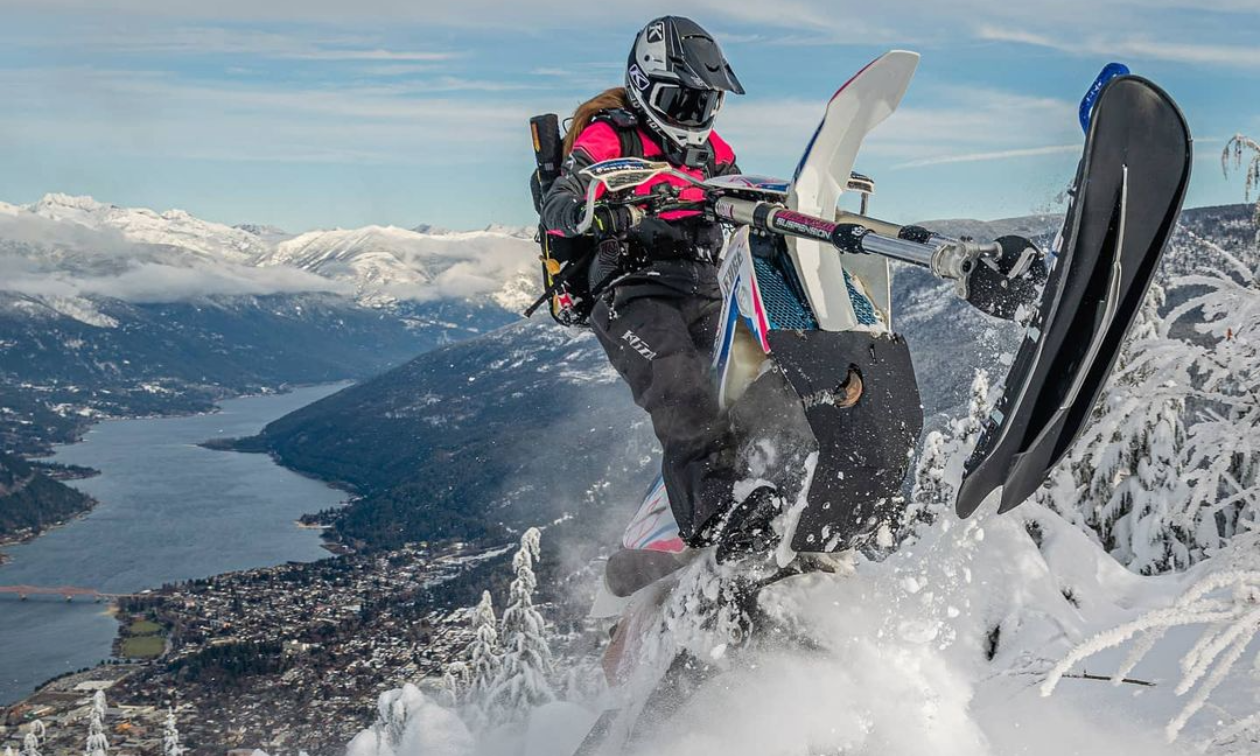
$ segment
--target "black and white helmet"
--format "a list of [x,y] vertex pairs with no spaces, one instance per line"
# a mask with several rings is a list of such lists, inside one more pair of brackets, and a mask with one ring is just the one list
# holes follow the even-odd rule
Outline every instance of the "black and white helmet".
[[652,21],[638,34],[627,64],[626,85],[632,105],[648,121],[645,125],[667,138],[679,148],[700,147],[706,144],[716,115],[722,104],[725,92],[745,93],[717,43],[710,34],[692,20],[676,16],[666,16]]

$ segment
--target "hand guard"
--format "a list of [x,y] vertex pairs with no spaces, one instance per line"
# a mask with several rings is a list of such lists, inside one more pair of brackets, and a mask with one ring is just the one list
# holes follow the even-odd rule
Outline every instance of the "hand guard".
[[1029,240],[1015,236],[1005,236],[996,240],[1001,250],[997,256],[976,258],[966,278],[966,298],[969,303],[990,315],[1007,320],[1013,320],[1020,305],[1034,303],[1047,277],[1043,253]]

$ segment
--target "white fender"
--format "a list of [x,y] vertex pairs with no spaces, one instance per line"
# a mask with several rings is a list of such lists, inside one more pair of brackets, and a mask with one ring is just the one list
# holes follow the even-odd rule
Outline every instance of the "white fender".
[[[865,136],[897,109],[918,66],[919,54],[906,51],[891,51],[871,62],[837,91],[828,105],[823,119],[797,169],[788,198],[788,206],[803,213],[826,218],[834,217],[838,200],[844,189]],[[891,328],[890,268],[884,259],[863,255],[840,255],[831,246],[808,240],[790,239],[789,245],[813,310],[823,330],[854,330],[859,328],[842,275],[846,267],[884,318],[880,331]]]

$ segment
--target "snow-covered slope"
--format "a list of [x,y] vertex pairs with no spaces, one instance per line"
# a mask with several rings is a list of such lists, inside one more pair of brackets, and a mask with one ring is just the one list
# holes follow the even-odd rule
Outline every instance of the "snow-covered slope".
[[286,240],[293,238],[294,234],[288,232],[278,227],[264,224],[237,224],[233,228],[249,233],[261,239],[268,245],[274,245]]
[[[1043,685],[1059,662],[1076,648],[1099,649],[1112,629],[1170,607],[1193,583],[1234,566],[1207,562],[1187,574],[1143,578],[1124,569],[1078,529],[1044,508],[1031,503],[1005,516],[988,510],[968,522],[945,513],[915,541],[881,562],[851,556],[838,562],[835,574],[814,573],[784,580],[762,592],[763,626],[780,628],[744,642],[703,610],[731,573],[704,560],[686,567],[666,605],[660,634],[640,660],[643,678],[616,693],[575,698],[534,709],[527,722],[474,732],[453,712],[411,685],[382,695],[379,722],[350,742],[349,756],[550,756],[572,754],[603,708],[634,711],[654,685],[655,675],[683,648],[712,672],[693,694],[684,693],[664,720],[641,724],[625,756],[767,755],[940,756],[1188,756],[1195,753],[1256,754],[1246,734],[1223,741],[1217,735],[1254,711],[1260,685],[1245,660],[1228,671],[1207,708],[1199,711],[1172,740],[1166,728],[1186,703],[1178,686],[1196,636],[1183,630],[1153,637],[1145,658],[1118,683],[1106,679],[1123,666],[1132,645],[1092,657],[1088,666],[1072,665],[1051,693]],[[567,673],[583,660],[568,657],[559,663]]]
[[[270,226],[244,225],[233,227],[196,218],[182,210],[157,211],[113,205],[87,197],[53,193],[25,206],[0,203],[0,274],[0,288],[34,295],[102,295],[142,301],[179,301],[200,295],[321,291],[348,294],[363,306],[411,309],[414,304],[453,301],[518,311],[533,301],[538,289],[531,229],[495,225],[470,233],[425,227],[415,230],[384,226],[313,231],[296,236]],[[136,276],[137,268],[162,265],[142,277],[156,286],[111,285],[117,281],[94,281],[84,287],[75,285],[83,278]],[[170,283],[168,295],[161,290],[163,281]],[[191,270],[185,274],[168,268]]]
[[390,226],[370,226],[361,228],[309,232],[280,243],[259,261],[262,266],[289,266],[353,285],[358,300],[372,306],[387,306],[403,301],[424,301],[489,297],[509,310],[529,304],[520,291],[521,279],[532,280],[536,249],[531,239],[521,234],[502,231],[424,233]]
[[[1051,667],[1077,643],[1146,612],[1166,606],[1185,587],[1187,577],[1141,578],[1122,568],[1074,527],[1031,504],[1006,517],[989,514],[965,523],[946,514],[915,543],[882,562],[856,561],[849,574],[808,576],[783,582],[763,595],[765,609],[817,648],[794,648],[790,641],[770,643],[744,653],[731,649],[724,663],[720,637],[699,632],[685,639],[695,654],[731,667],[634,754],[760,756],[766,753],[832,753],[908,756],[926,753],[969,756],[1143,753],[1151,756],[1189,753],[1191,744],[1216,724],[1212,715],[1197,721],[1183,743],[1163,743],[1162,728],[1176,710],[1176,659],[1185,650],[1184,639],[1170,639],[1169,646],[1132,673],[1134,678],[1157,682],[1155,689],[1071,677],[1048,699],[1037,688]],[[1117,657],[1095,660],[1088,671],[1105,674],[1120,665]]]
[[267,245],[257,236],[246,231],[199,219],[182,210],[168,210],[162,213],[143,208],[126,208],[99,202],[90,197],[51,193],[26,208],[33,214],[56,221],[69,222],[95,229],[114,229],[128,240],[145,244],[176,247],[238,263],[249,263],[267,250]]

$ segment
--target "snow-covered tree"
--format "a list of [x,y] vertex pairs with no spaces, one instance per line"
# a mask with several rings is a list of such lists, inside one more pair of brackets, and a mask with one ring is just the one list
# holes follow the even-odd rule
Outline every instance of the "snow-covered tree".
[[413,684],[408,683],[401,688],[385,691],[378,700],[378,718],[371,727],[362,731],[347,745],[346,756],[425,756],[429,754],[471,754],[473,750],[473,738],[464,724],[455,713],[431,700]]
[[467,654],[471,666],[468,697],[470,704],[483,705],[488,703],[491,691],[502,665],[502,654],[497,627],[498,621],[494,611],[492,597],[489,591],[483,591],[481,599],[473,614],[474,641],[470,644]]
[[916,465],[914,482],[904,527],[912,530],[923,524],[929,524],[935,521],[937,511],[953,498],[953,487],[946,482],[946,471],[954,446],[944,433],[933,430],[925,436],[921,453]]
[[974,448],[991,409],[989,396],[990,388],[990,381],[987,371],[979,369],[975,371],[970,389],[968,413],[956,429],[955,433],[961,448],[968,453]]
[[[1107,649],[1117,647],[1134,640],[1130,652],[1111,679],[1118,685],[1173,628],[1203,626],[1203,633],[1181,660],[1182,677],[1174,691],[1178,696],[1192,694],[1179,713],[1167,725],[1165,733],[1169,741],[1176,739],[1189,720],[1205,707],[1214,691],[1234,672],[1247,671],[1260,683],[1260,651],[1247,660],[1247,649],[1260,632],[1260,528],[1248,524],[1247,529],[1213,557],[1212,568],[1169,607],[1147,613],[1133,621],[1100,634],[1075,648],[1052,669],[1042,686],[1043,695],[1051,694],[1058,683],[1075,665]],[[1211,739],[1201,749],[1246,738],[1260,739],[1260,709],[1214,729]]]
[[[1240,133],[1233,136],[1227,143],[1222,153],[1221,160],[1223,172],[1227,178],[1231,167],[1237,171],[1246,163],[1244,178],[1246,196],[1249,202],[1252,190],[1260,190],[1260,143]],[[1256,208],[1256,219],[1260,222],[1260,202]]]
[[164,722],[163,741],[163,756],[181,756],[187,750],[181,745],[180,736],[173,708],[168,707],[167,714]]
[[468,666],[465,662],[456,661],[448,664],[444,667],[441,687],[443,698],[442,703],[450,708],[455,708],[459,706],[464,693],[468,688],[471,678]]
[[516,576],[509,590],[509,604],[503,613],[502,632],[504,643],[503,663],[495,682],[491,697],[496,713],[505,719],[517,719],[533,707],[556,699],[549,679],[554,671],[545,620],[533,603],[533,594],[538,583],[532,566],[540,554],[540,530],[531,527],[522,536],[519,549],[512,560]]
[[1134,570],[1147,575],[1186,568],[1201,554],[1191,532],[1185,527],[1184,510],[1189,494],[1186,479],[1186,403],[1193,390],[1192,364],[1187,361],[1184,342],[1167,338],[1168,323],[1159,315],[1165,300],[1163,288],[1153,285],[1117,361],[1117,366],[1089,425],[1067,459],[1072,476],[1055,478],[1055,484],[1070,487],[1051,498],[1052,506],[1085,526],[1114,557]]
[[1196,396],[1204,408],[1189,431],[1187,443],[1187,481],[1192,489],[1185,510],[1184,525],[1203,549],[1220,547],[1242,529],[1242,524],[1260,522],[1260,388],[1260,282],[1258,275],[1223,250],[1218,250],[1229,270],[1186,277],[1186,284],[1206,291],[1174,310],[1170,317],[1186,318],[1197,311],[1202,313],[1202,322],[1193,324],[1199,338],[1185,342],[1184,348],[1196,371]]
[[86,756],[107,756],[109,744],[104,732],[104,720],[106,712],[106,702],[104,692],[99,690],[93,695],[89,718],[88,733],[85,750]]
[[23,740],[23,744],[21,752],[22,756],[41,756],[41,746],[46,733],[46,728],[41,720],[36,719],[30,723],[28,730]]
[[[970,388],[968,410],[964,417],[950,421],[946,431],[930,431],[925,437],[916,469],[910,504],[906,513],[903,530],[911,531],[920,525],[935,522],[938,511],[952,505],[956,492],[950,480],[957,479],[961,472],[961,467],[977,442],[990,410],[990,381],[986,371],[977,369]],[[958,469],[948,469],[952,465]]]

